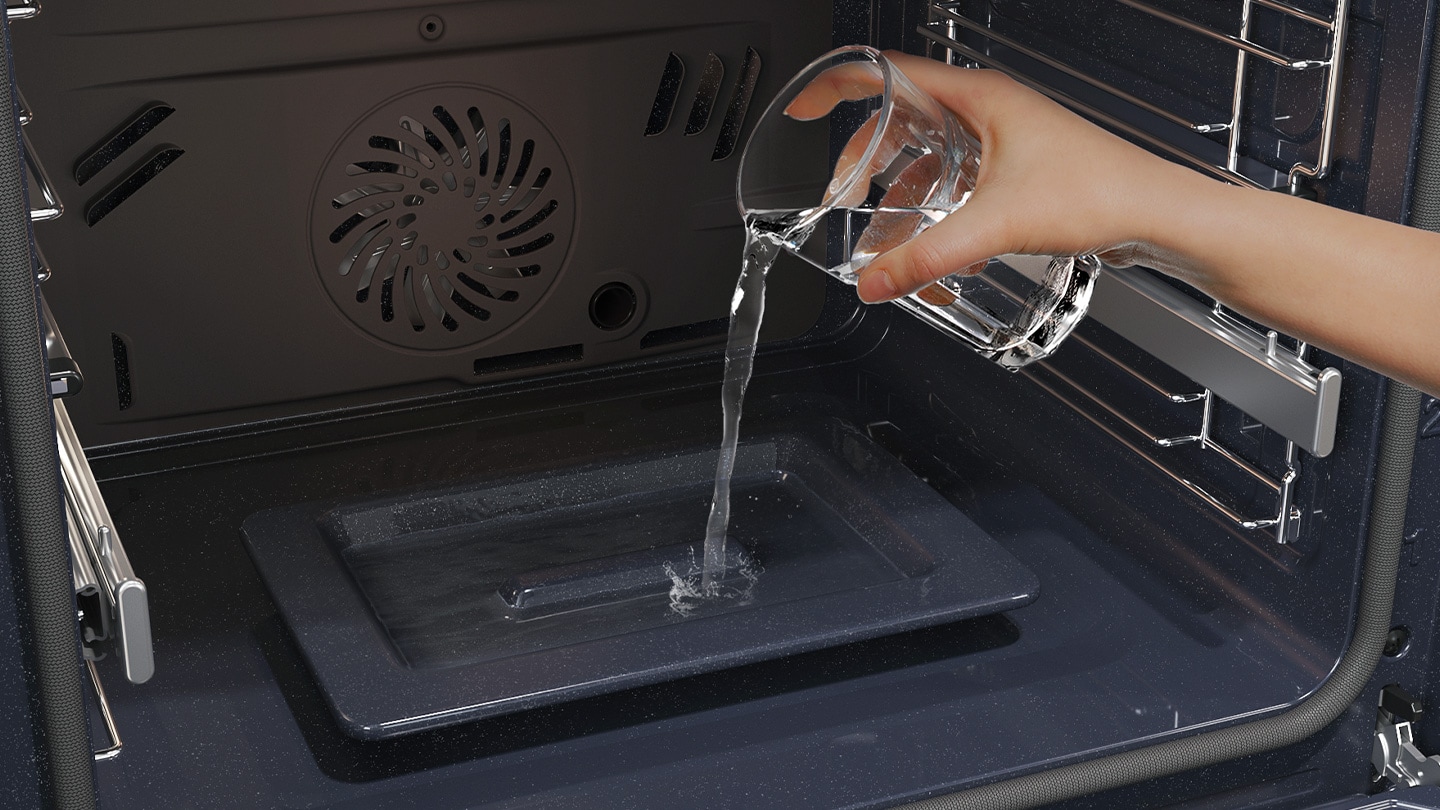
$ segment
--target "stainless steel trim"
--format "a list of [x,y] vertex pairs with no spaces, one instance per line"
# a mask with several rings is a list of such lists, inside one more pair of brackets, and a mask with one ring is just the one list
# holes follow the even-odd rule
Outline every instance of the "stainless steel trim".
[[17,86],[16,91],[16,97],[18,112],[19,123],[23,126],[28,125],[33,119],[33,114],[22,92]]
[[87,552],[100,577],[100,582],[112,609],[115,646],[122,661],[127,679],[134,683],[143,683],[154,674],[154,666],[147,593],[144,583],[136,576],[120,540],[62,400],[56,399],[54,403],[60,464],[67,503],[72,510]]
[[1108,268],[1096,285],[1089,312],[1096,320],[1316,456],[1326,456],[1333,450],[1342,378],[1335,368],[1318,369],[1284,348],[1275,347],[1249,327],[1212,310],[1144,272],[1131,268]]

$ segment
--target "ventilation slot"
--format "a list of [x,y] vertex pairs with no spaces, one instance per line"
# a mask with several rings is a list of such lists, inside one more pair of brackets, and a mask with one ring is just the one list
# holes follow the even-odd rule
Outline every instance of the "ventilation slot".
[[583,359],[583,344],[572,345],[474,360],[474,374],[484,375],[577,362]]
[[74,170],[74,176],[78,185],[84,185],[142,139],[175,111],[173,107],[160,103],[153,103],[142,108],[120,127],[78,161]]
[[[712,161],[724,160],[734,153],[739,145],[746,120],[761,73],[762,59],[756,48],[747,46],[722,120],[711,157]],[[686,136],[696,136],[707,130],[719,100],[725,77],[725,68],[720,56],[714,52],[708,52],[683,131]],[[649,137],[660,135],[668,128],[685,76],[685,65],[680,55],[669,52],[651,107],[644,134]]]
[[697,135],[706,129],[719,94],[724,75],[723,63],[716,54],[710,53],[708,57],[684,132],[688,136]]
[[739,140],[742,127],[760,74],[761,62],[759,54],[752,48],[747,48],[738,80],[722,123],[716,145],[712,154],[712,161],[723,160],[734,152]]
[[116,333],[111,333],[112,352],[114,363],[118,408],[123,411],[129,409],[132,404],[132,391],[130,365],[128,347],[124,338]]
[[655,96],[645,131],[646,136],[660,135],[667,128],[683,82],[685,70],[683,61],[672,51],[668,56]]
[[95,225],[157,176],[183,154],[184,150],[171,145],[161,147],[149,158],[127,176],[110,187],[89,202],[86,207],[85,218],[88,226]]
[[729,318],[727,317],[650,331],[643,336],[640,343],[641,349],[648,349],[657,347],[718,337],[727,333],[729,328]]

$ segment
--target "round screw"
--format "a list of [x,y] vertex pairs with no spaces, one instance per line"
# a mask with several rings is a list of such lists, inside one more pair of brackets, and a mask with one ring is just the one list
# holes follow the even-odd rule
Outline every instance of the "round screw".
[[445,24],[442,18],[437,15],[427,15],[422,17],[419,23],[419,32],[421,37],[426,40],[432,41],[437,40],[443,35],[445,28]]

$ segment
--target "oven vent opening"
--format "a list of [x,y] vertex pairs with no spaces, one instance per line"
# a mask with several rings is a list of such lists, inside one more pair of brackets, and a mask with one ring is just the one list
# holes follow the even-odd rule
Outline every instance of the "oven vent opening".
[[729,326],[729,317],[715,319],[659,329],[648,332],[642,337],[640,344],[641,349],[648,349],[682,343],[716,338],[727,333]]
[[[747,47],[721,122],[711,161],[726,159],[735,151],[760,74],[761,60],[759,53],[752,47]],[[726,75],[724,63],[718,54],[709,51],[691,103],[683,131],[685,136],[696,136],[708,130],[721,96]],[[685,75],[685,63],[677,53],[670,52],[667,57],[649,114],[644,134],[648,137],[660,135],[667,129],[678,102]]]
[[393,100],[359,120],[336,146],[324,170],[312,204],[311,241],[316,270],[329,296],[344,315],[368,334],[404,349],[449,350],[475,345],[506,330],[537,305],[557,275],[568,248],[574,220],[575,198],[569,171],[557,143],[542,123],[515,101],[478,87],[424,88]]
[[128,345],[125,339],[117,333],[111,333],[111,343],[115,374],[118,410],[128,410],[132,405],[132,388],[130,362]]
[[475,359],[473,368],[476,375],[484,375],[538,368],[582,361],[584,352],[582,343],[486,358]]
[[708,56],[690,111],[684,131],[685,135],[690,136],[698,135],[706,129],[724,78],[724,66],[719,56],[712,52]]
[[[143,141],[145,137],[175,112],[175,108],[167,104],[154,102],[144,106],[78,159],[74,167],[74,179],[81,187],[106,171],[118,160]],[[172,144],[162,144],[124,170],[123,174],[87,202],[85,209],[86,224],[93,227],[167,168],[184,153],[183,149]]]
[[668,126],[684,78],[685,70],[684,63],[678,55],[671,51],[668,56],[655,97],[645,131],[645,136],[654,136],[663,133]]
[[83,186],[116,160],[168,117],[175,112],[175,107],[157,102],[144,106],[119,127],[77,161],[73,174],[77,184]]
[[86,204],[85,219],[88,226],[94,226],[156,177],[184,154],[184,149],[168,144],[158,148],[124,177],[104,190]]

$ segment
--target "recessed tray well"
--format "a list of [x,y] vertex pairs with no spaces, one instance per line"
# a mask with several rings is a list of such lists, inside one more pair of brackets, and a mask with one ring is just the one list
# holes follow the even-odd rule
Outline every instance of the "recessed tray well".
[[696,600],[675,583],[696,583],[715,464],[715,448],[621,460],[518,478],[352,503],[313,503],[268,510],[247,518],[242,532],[259,569],[342,728],[359,738],[378,739],[1019,607],[1036,598],[1037,579],[967,518],[870,440],[836,419],[746,442],[737,455],[730,538],[720,597]]

